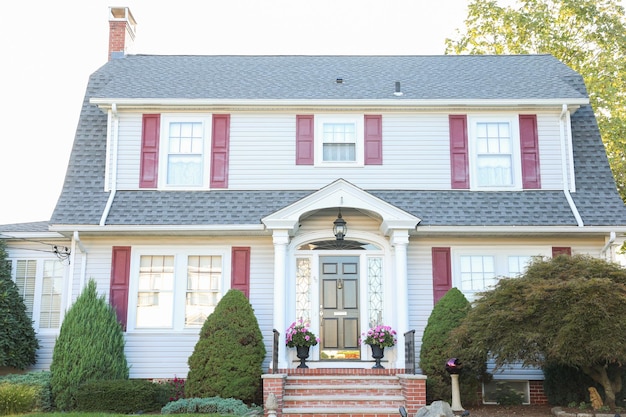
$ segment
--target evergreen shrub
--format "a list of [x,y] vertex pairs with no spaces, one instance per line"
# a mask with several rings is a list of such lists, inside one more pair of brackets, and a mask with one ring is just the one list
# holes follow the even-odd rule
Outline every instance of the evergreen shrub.
[[33,408],[36,411],[49,412],[54,409],[53,405],[51,389],[50,383],[51,375],[49,371],[35,371],[22,374],[11,374],[3,376],[0,376],[0,384],[6,383],[11,384],[22,385],[32,387],[35,391],[35,402]]
[[146,413],[159,410],[169,401],[170,387],[166,385],[151,382],[147,380],[133,379],[123,379],[121,380],[110,380],[90,381],[78,387],[75,393],[76,411],[89,412],[102,412],[128,414]]
[[36,363],[36,352],[39,347],[39,343],[36,337],[31,318],[29,318],[24,301],[16,284],[11,277],[11,269],[8,261],[4,242],[0,240],[0,367],[10,367],[20,369],[24,369]]
[[261,332],[253,310],[248,300],[241,291],[230,289],[217,305],[213,313],[207,317],[193,352],[188,361],[189,371],[185,387],[185,397],[205,398],[209,397],[236,398],[247,404],[260,403],[262,399],[262,363],[266,352]]
[[207,398],[192,398],[182,399],[169,403],[162,408],[161,414],[189,414],[198,413],[205,414],[218,413],[222,415],[230,414],[240,416],[242,416],[256,412],[263,412],[261,408],[255,406],[249,407],[241,400],[231,398],[209,397]]
[[435,305],[428,320],[423,336],[420,352],[420,368],[423,374],[427,376],[427,403],[438,400],[451,402],[451,379],[445,368],[446,362],[451,358],[457,358],[462,366],[459,378],[461,394],[464,403],[471,405],[479,404],[480,399],[478,395],[481,385],[481,378],[486,378],[486,355],[476,358],[468,357],[463,350],[458,344],[453,343],[452,333],[461,323],[471,309],[471,304],[457,288],[451,288]]
[[75,406],[75,396],[78,386],[90,381],[128,379],[128,368],[124,350],[124,340],[122,328],[117,319],[115,310],[106,302],[104,297],[97,294],[96,282],[91,278],[85,288],[65,315],[54,349],[50,370],[52,374],[51,383],[53,396],[56,407],[62,411],[72,411]]
[[18,384],[0,383],[0,415],[8,415],[28,413],[34,409],[36,390],[31,386]]

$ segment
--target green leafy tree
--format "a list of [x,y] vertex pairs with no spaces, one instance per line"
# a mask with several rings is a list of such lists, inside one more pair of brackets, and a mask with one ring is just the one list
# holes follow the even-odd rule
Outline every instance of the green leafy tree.
[[189,371],[185,389],[185,397],[218,397],[239,399],[249,404],[260,403],[262,364],[266,352],[261,332],[253,310],[248,300],[241,291],[230,289],[220,301],[212,314],[208,316],[201,330],[199,339],[188,361]]
[[24,301],[15,282],[11,278],[11,273],[4,242],[0,240],[0,366],[24,369],[36,362],[36,351],[39,346],[31,320],[28,316]]
[[622,388],[623,365],[626,361],[626,270],[620,266],[603,260],[582,255],[570,256],[562,255],[552,259],[534,259],[523,276],[513,279],[501,279],[493,290],[482,293],[465,320],[455,333],[459,340],[472,340],[468,348],[477,352],[488,351],[495,361],[496,368],[508,364],[521,362],[525,366],[543,367],[556,364],[578,368],[604,388],[605,404],[615,408],[616,395]]
[[425,328],[420,351],[420,368],[427,377],[427,397],[429,401],[442,400],[451,401],[451,379],[445,368],[446,362],[451,358],[458,358],[462,366],[462,371],[459,376],[462,398],[466,404],[477,404],[479,400],[478,395],[480,380],[486,377],[486,352],[479,352],[477,357],[470,357],[468,351],[461,347],[452,346],[450,337],[453,330],[459,326],[471,309],[471,305],[464,295],[456,288],[451,288],[434,306]]
[[52,392],[56,407],[64,411],[69,411],[74,409],[76,405],[75,396],[77,389],[81,384],[92,381],[103,380],[128,379],[129,372],[126,358],[124,352],[124,340],[122,328],[117,319],[116,313],[113,307],[107,303],[104,296],[98,296],[96,283],[92,278],[65,315],[54,349],[50,370],[52,375],[51,380]]
[[465,21],[465,32],[457,31],[457,39],[446,39],[446,53],[459,54],[551,54],[582,75],[587,87],[591,104],[595,111],[599,127],[620,195],[626,202],[626,93],[626,19],[624,9],[617,0],[518,0],[515,6],[501,7],[496,0],[471,0],[468,6],[468,15]]

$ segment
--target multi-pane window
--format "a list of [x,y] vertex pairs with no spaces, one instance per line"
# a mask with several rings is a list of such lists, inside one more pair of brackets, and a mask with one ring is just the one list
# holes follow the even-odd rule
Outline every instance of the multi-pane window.
[[487,249],[483,248],[453,248],[453,286],[457,287],[470,301],[474,300],[479,292],[492,290],[502,278],[515,278],[525,273],[527,268],[535,257],[550,256],[552,247],[535,246],[526,248],[500,246]]
[[62,263],[56,260],[46,260],[43,264],[42,287],[39,328],[58,328],[60,325],[60,318],[62,298],[63,270],[64,269]]
[[508,256],[508,277],[516,277],[520,275],[525,273],[526,269],[533,258],[530,256]]
[[358,115],[347,115],[315,115],[315,149],[314,153],[315,157],[315,164],[319,166],[360,166],[364,164],[364,117],[362,114]]
[[35,329],[59,329],[61,320],[63,279],[65,270],[63,263],[56,259],[15,259],[14,278],[16,284],[25,304],[28,317],[33,320]]
[[475,132],[477,185],[481,187],[500,186],[512,186],[514,181],[511,127],[508,122],[477,122]]
[[323,123],[323,160],[326,162],[356,162],[356,127],[355,123]]
[[173,319],[174,297],[174,256],[142,256],[140,263],[137,305],[137,327],[171,327]]
[[497,282],[495,272],[495,261],[493,256],[470,255],[460,256],[460,267],[461,289],[463,292],[467,291],[471,292],[484,290],[493,285]]
[[173,255],[140,255],[137,288],[135,328],[140,329],[153,329],[157,328],[176,329],[202,326],[206,319],[214,310],[221,297],[222,289],[223,267],[222,255],[191,255],[181,252]]
[[167,185],[178,186],[199,186],[203,185],[203,172],[204,130],[203,123],[199,122],[170,122],[168,132],[167,177]]
[[35,292],[37,268],[37,260],[19,260],[16,262],[15,281],[17,286],[24,301],[27,311],[28,316],[32,319],[33,317],[33,311],[35,300]]
[[217,256],[189,256],[187,270],[188,270],[187,279],[185,321],[186,326],[194,325],[201,326],[209,315],[212,313],[220,297],[220,284],[222,273],[222,266],[221,257]]

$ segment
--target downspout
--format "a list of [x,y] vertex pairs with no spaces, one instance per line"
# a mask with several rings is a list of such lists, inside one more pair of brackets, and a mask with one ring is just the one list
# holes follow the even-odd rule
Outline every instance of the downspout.
[[[602,249],[600,253],[600,256],[605,258],[606,260],[607,256],[607,250],[611,247],[614,242],[616,238],[616,234],[614,231],[610,233],[609,239]],[[609,251],[609,256],[607,260],[612,261],[614,261],[613,256],[613,251]]]
[[118,146],[119,135],[118,131],[119,125],[119,119],[117,111],[117,107],[114,102],[109,113],[109,120],[113,120],[111,151],[111,158],[106,165],[110,164],[110,174],[107,178],[110,182],[110,194],[100,220],[99,226],[104,226],[116,194],[117,170]]
[[568,165],[567,150],[566,142],[567,130],[566,124],[564,119],[569,114],[567,104],[563,104],[559,120],[560,122],[561,160],[562,173],[563,191],[570,208],[576,220],[578,227],[584,227],[584,223],[572,198],[570,192],[568,169],[567,170]]
[[[86,272],[86,268],[87,258],[88,252],[82,243],[78,231],[74,231],[71,246],[71,260],[70,265],[74,265],[75,256],[76,252],[76,246],[78,246],[82,254],[81,259],[81,265],[79,287],[82,290],[84,287]],[[67,305],[66,309],[70,308],[72,304],[72,300],[74,277],[74,267],[70,267],[70,272],[69,285],[68,292],[69,296],[67,300]]]

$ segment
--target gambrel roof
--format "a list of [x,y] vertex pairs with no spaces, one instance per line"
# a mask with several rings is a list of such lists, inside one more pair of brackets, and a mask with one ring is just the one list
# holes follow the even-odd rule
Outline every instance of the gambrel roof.
[[[577,190],[571,194],[586,226],[626,226],[626,210],[617,190],[582,79],[577,73],[549,55],[505,56],[158,56],[136,55],[110,61],[90,76],[63,190],[50,223],[61,230],[64,225],[98,225],[110,193],[104,191],[107,115],[97,106],[112,103],[144,105],[162,103],[169,100],[196,100],[203,103],[239,103],[257,100],[322,102],[379,101],[392,105],[407,103],[431,105],[480,101],[563,104],[581,106],[571,115]],[[576,226],[577,222],[562,190],[530,190],[511,192],[480,192],[465,190],[426,191],[414,190],[366,190],[375,196],[421,219],[421,226],[487,225],[494,226]],[[260,225],[262,218],[310,194],[315,190],[261,191],[224,190],[194,191],[118,190],[106,221],[108,225]],[[400,82],[402,96],[393,95],[396,80]]]

